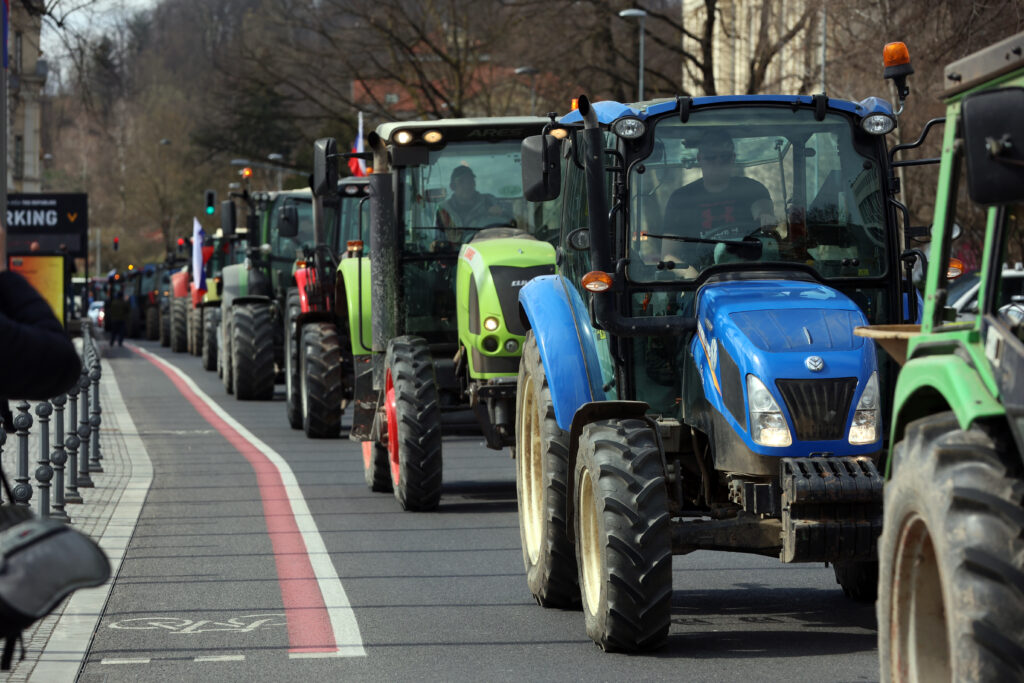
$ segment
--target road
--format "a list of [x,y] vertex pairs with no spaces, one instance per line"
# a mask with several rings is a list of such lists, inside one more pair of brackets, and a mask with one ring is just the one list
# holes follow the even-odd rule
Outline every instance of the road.
[[[273,402],[240,402],[225,392],[215,373],[202,371],[198,358],[170,352],[152,342],[134,342],[138,349],[103,349],[153,465],[153,482],[81,672],[80,681],[199,680],[612,680],[641,679],[836,681],[878,680],[874,607],[855,604],[842,595],[829,569],[819,565],[787,566],[765,557],[706,552],[674,558],[673,622],[667,648],[646,656],[603,654],[585,635],[581,612],[542,609],[533,602],[524,578],[515,503],[514,463],[506,454],[487,450],[478,438],[447,438],[444,447],[445,487],[440,509],[431,513],[402,513],[392,495],[371,493],[364,484],[360,451],[350,440],[309,440],[286,424],[281,386]],[[156,358],[164,359],[180,371],[162,368]]]

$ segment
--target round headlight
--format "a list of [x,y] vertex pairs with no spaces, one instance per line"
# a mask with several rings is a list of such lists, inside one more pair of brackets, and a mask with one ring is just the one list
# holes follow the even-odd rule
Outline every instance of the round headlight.
[[646,127],[642,121],[636,118],[628,117],[617,120],[612,126],[612,131],[618,136],[625,139],[635,139],[640,137],[644,134]]
[[499,320],[495,317],[487,317],[483,322],[485,328],[489,331],[493,331],[497,330],[499,326]]
[[864,118],[861,123],[862,129],[870,134],[877,135],[882,135],[887,134],[895,128],[895,120],[891,117],[885,114],[873,114]]
[[394,135],[393,139],[396,144],[403,145],[410,143],[413,139],[413,135],[408,131],[403,130],[398,132]]
[[433,144],[440,142],[442,140],[443,136],[441,132],[436,130],[432,130],[425,133],[423,137],[424,141],[428,143]]

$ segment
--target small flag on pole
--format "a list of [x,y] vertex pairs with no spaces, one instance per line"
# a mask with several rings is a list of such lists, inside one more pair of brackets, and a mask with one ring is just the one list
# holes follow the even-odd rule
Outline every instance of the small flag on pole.
[[201,294],[207,292],[205,276],[203,247],[204,245],[205,232],[197,218],[194,217],[192,252],[193,280],[197,291]]
[[[363,117],[362,112],[358,112],[358,127],[357,136],[351,151],[354,153],[362,153],[364,149]],[[350,158],[348,164],[350,171],[353,176],[361,177],[366,175],[366,167],[364,159]]]

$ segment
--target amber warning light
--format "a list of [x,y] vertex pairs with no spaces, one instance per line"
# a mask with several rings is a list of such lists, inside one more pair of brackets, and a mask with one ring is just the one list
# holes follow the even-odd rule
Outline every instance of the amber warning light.
[[886,45],[883,50],[883,59],[885,67],[905,65],[910,63],[909,52],[905,43],[901,42],[894,42]]
[[613,280],[610,274],[600,271],[590,271],[581,278],[581,283],[584,289],[593,292],[604,292],[611,288]]

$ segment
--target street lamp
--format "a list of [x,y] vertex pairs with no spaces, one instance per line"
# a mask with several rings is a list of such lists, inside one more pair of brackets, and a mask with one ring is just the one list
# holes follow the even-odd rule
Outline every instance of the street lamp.
[[536,77],[539,72],[537,68],[530,66],[522,66],[515,69],[515,74],[521,76],[531,76],[531,98],[530,111],[531,115],[535,115],[536,107]]
[[638,101],[642,101],[644,96],[644,25],[647,14],[645,10],[637,8],[620,10],[619,16],[623,18],[634,18],[638,19],[639,35],[638,41],[639,45],[639,65],[638,88]]
[[[284,159],[283,155],[279,153],[271,153],[266,156],[268,160],[275,164],[282,164]],[[277,190],[281,191],[283,187],[282,171],[279,166],[277,169]]]

